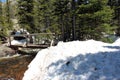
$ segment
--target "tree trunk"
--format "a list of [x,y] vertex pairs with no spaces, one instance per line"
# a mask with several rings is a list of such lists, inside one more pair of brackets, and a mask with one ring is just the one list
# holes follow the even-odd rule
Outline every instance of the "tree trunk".
[[76,23],[75,18],[75,0],[72,0],[72,9],[73,13],[72,18],[72,40],[75,40],[76,39],[75,30],[76,25],[74,24]]

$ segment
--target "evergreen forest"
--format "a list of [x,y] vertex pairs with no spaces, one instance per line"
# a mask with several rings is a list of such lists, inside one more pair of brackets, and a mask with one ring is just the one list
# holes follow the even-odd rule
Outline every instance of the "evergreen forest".
[[[9,36],[9,32],[13,30],[17,27],[14,25],[18,25],[21,28],[23,28],[27,30],[31,33],[55,33],[57,38],[65,42],[67,41],[80,40],[86,40],[90,39],[99,40],[107,42],[112,42],[112,40],[107,37],[104,36],[107,35],[111,35],[120,36],[120,0],[6,0],[6,2],[3,2],[0,0],[0,38],[5,37]],[[16,19],[17,23],[14,22]]]

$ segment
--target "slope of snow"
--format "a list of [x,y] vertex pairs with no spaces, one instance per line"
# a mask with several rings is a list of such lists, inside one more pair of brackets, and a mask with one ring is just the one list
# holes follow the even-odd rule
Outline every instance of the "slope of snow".
[[120,80],[120,39],[117,40],[117,41],[112,44],[104,43],[99,41],[91,40],[85,41],[81,41],[65,42],[67,43],[62,42],[58,43],[58,45],[54,47],[50,47],[46,49],[44,49],[38,52],[37,56],[34,59],[29,65],[28,67],[29,67],[27,71],[26,71],[24,75],[23,80]]

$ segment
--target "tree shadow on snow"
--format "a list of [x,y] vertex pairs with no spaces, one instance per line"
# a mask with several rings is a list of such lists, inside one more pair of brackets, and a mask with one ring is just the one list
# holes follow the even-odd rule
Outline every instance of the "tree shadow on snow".
[[113,49],[120,49],[120,46],[104,46],[102,47]]
[[93,54],[89,53],[85,55],[83,55],[81,54],[75,57],[70,57],[66,59],[68,60],[60,60],[48,66],[49,73],[48,75],[51,79],[57,76],[58,76],[62,79],[60,80],[114,80],[112,79],[116,80],[120,80],[120,55],[120,51],[116,51],[112,52],[100,52]]

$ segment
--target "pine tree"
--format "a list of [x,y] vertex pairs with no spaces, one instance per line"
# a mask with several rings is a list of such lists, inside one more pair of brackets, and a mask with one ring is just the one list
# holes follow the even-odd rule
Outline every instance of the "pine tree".
[[71,2],[68,0],[57,0],[54,4],[55,7],[54,14],[55,15],[57,16],[58,26],[61,31],[62,40],[65,41],[70,40],[71,28],[71,23],[70,25],[71,21],[71,10],[70,12],[71,8]]
[[[2,4],[1,0],[0,1],[0,17],[2,17]],[[1,23],[2,25],[2,20],[0,18],[0,27],[2,26]]]
[[27,29],[32,32],[34,32],[34,28],[33,30],[34,24],[34,19],[33,14],[34,16],[33,12],[34,4],[33,5],[33,0],[18,0],[18,4],[19,2],[18,7],[18,12],[17,10],[18,14],[17,12],[18,22],[21,27],[21,28],[26,29]]
[[46,3],[47,5],[47,1],[41,0],[36,0],[35,5],[34,12],[35,10],[35,17],[34,15],[35,23],[35,28],[37,29],[34,29],[38,32],[43,32],[45,28],[45,17],[46,13],[45,13],[47,8]]
[[52,28],[53,22],[53,17],[52,13],[53,9],[54,6],[52,5],[54,1],[55,0],[36,0],[34,4],[34,12],[35,16],[34,16],[35,30],[38,32],[46,32],[50,31],[50,29],[54,30]]
[[78,33],[82,35],[81,36],[77,35],[81,38],[80,39],[86,40],[84,39],[95,39],[99,40],[103,38],[103,33],[105,33],[109,32],[111,27],[110,25],[110,21],[112,18],[112,11],[108,5],[107,4],[107,0],[100,0],[102,1],[98,0],[97,1],[95,0],[90,0],[89,3],[86,4],[84,1],[84,4],[79,5],[79,9],[78,7],[77,12],[78,15],[77,15],[79,18],[78,23],[79,21],[79,25],[78,28],[80,32]]
[[10,5],[11,1],[9,0],[6,1],[5,10],[6,14],[5,15],[6,21],[5,22],[6,24],[5,25],[7,28],[9,30],[13,28],[13,23],[12,23],[10,10],[11,4]]
[[116,36],[120,36],[120,13],[119,15],[120,11],[120,0],[110,0],[108,1],[108,5],[110,5],[113,10],[114,8],[114,15],[113,22],[112,23],[117,26],[116,31]]
[[7,30],[8,30],[5,24],[5,16],[3,10],[3,6],[1,0],[0,1],[0,19],[1,17],[0,22],[0,42],[2,39],[2,41],[6,39],[5,37],[7,37],[8,33],[7,35]]

